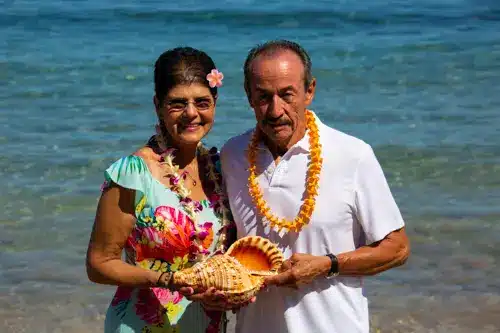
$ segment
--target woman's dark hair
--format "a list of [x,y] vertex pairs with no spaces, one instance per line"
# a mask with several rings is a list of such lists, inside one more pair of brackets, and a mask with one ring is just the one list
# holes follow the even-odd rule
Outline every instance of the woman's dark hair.
[[211,88],[206,77],[212,70],[216,68],[214,62],[205,52],[189,47],[178,47],[162,53],[155,63],[154,74],[154,80],[156,97],[162,105],[165,97],[172,88],[180,84],[184,84],[199,83],[205,85],[209,88],[214,99],[217,95],[217,87]]

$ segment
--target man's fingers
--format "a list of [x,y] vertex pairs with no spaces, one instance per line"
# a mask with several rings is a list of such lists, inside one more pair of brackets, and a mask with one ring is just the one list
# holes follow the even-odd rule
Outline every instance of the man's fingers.
[[269,276],[265,278],[264,283],[266,286],[275,285],[277,284],[278,280],[278,275],[272,275],[274,276]]
[[289,288],[296,290],[300,289],[298,288],[300,287],[296,284],[285,284],[281,286]]
[[292,264],[290,260],[285,260],[287,261],[284,261],[279,269],[279,273],[282,273],[291,269],[292,268]]
[[288,271],[275,275],[267,277],[266,278],[264,282],[267,285],[276,285],[278,286],[291,283],[292,281],[292,275],[290,270],[289,269]]

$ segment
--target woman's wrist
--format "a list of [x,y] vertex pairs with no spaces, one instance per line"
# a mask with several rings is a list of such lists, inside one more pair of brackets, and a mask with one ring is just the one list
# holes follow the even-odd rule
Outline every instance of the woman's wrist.
[[164,272],[160,274],[157,281],[156,286],[170,289],[172,283],[173,277],[174,272]]

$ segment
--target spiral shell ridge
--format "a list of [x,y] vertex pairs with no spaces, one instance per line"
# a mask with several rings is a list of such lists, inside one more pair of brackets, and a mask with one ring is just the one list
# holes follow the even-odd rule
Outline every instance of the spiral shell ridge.
[[212,287],[221,292],[225,295],[229,304],[236,306],[250,300],[261,288],[266,275],[276,274],[283,261],[283,254],[273,243],[263,237],[253,236],[248,236],[236,241],[228,250],[225,254],[212,256],[202,262],[196,264],[190,268],[174,273],[174,284],[184,286],[192,287],[197,290],[205,290]]

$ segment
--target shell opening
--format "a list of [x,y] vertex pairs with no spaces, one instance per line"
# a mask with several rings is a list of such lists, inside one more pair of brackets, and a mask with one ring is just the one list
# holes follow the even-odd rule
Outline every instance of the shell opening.
[[238,260],[245,268],[249,270],[251,274],[262,275],[269,275],[278,270],[283,262],[283,253],[271,242],[265,238],[257,236],[247,236],[236,241],[228,250],[226,254]]

